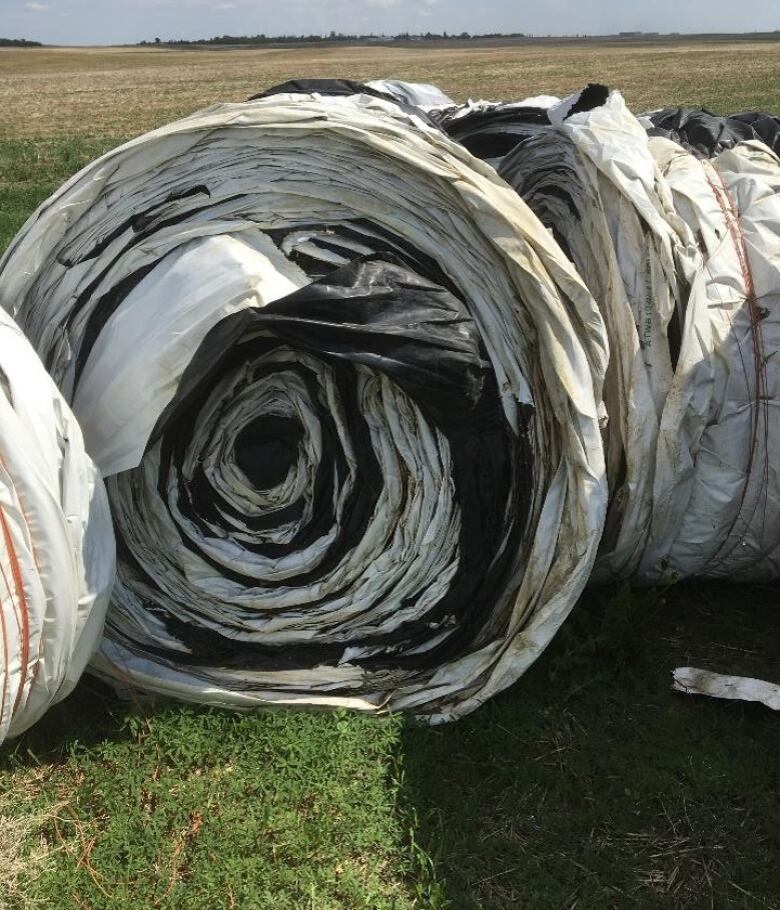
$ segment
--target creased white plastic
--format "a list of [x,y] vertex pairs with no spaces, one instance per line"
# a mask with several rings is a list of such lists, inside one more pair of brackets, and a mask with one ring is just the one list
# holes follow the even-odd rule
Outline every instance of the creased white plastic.
[[606,528],[593,578],[597,581],[620,578],[643,580],[652,575],[663,575],[653,548],[654,498],[657,494],[656,456],[661,416],[674,371],[667,334],[674,314],[680,319],[688,306],[702,298],[701,259],[690,230],[673,208],[672,196],[650,152],[647,135],[626,107],[619,92],[611,92],[604,105],[569,115],[578,95],[549,107],[550,126],[539,127],[502,161],[500,173],[565,240],[571,256],[600,307],[609,334],[611,357],[603,393],[608,419],[604,427],[610,502]]
[[[105,477],[138,465],[155,423],[175,393],[181,374],[210,328],[222,318],[245,307],[260,306],[292,292],[305,283],[307,278],[262,235],[254,231],[211,236],[182,243],[167,259],[165,269],[157,269],[131,292],[122,308],[109,319],[87,361],[72,407],[90,444],[90,453]],[[136,351],[135,358],[126,357],[128,347]],[[169,306],[172,299],[181,301],[177,307]]]
[[19,734],[36,722],[49,706],[65,697],[74,687],[99,640],[114,573],[114,543],[111,520],[102,480],[84,451],[81,434],[74,417],[23,335],[6,313],[0,311],[0,591],[2,703],[0,707],[0,740]]
[[673,671],[673,688],[678,691],[694,695],[703,695],[722,699],[743,701],[760,703],[776,711],[780,711],[780,685],[752,678],[719,674],[691,667],[681,667]]
[[697,159],[667,140],[655,139],[650,143],[674,192],[675,204],[702,246],[704,295],[688,308],[679,363],[666,400],[659,451],[659,476],[665,488],[657,493],[654,540],[657,556],[675,576],[696,575],[742,580],[766,581],[780,576],[780,480],[777,467],[780,460],[780,421],[776,412],[780,385],[780,369],[774,352],[780,351],[780,275],[777,264],[780,253],[780,160],[761,143],[744,143],[710,161]]
[[424,83],[411,83],[398,80],[379,79],[365,83],[368,87],[391,95],[401,102],[415,106],[424,110],[446,108],[456,104],[453,100],[435,85]]

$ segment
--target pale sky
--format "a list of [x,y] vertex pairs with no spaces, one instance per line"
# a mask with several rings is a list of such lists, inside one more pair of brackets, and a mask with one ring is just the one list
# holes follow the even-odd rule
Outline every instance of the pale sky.
[[0,37],[23,37],[48,43],[75,44],[130,43],[144,39],[195,38],[226,34],[328,33],[331,29],[351,33],[374,33],[466,31],[473,33],[519,31],[537,35],[556,34],[603,34],[629,30],[694,32],[771,30],[780,29],[780,0],[621,0],[417,0],[0,0]]

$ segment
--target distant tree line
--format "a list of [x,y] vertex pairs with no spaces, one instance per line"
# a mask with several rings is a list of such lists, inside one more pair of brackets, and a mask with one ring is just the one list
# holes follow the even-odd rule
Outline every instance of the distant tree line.
[[0,47],[41,47],[43,43],[24,39],[18,39],[0,38]]
[[394,35],[356,34],[344,34],[340,32],[331,31],[327,36],[319,35],[286,35],[269,36],[262,34],[247,36],[234,36],[226,35],[203,39],[167,39],[163,41],[158,37],[151,41],[140,41],[140,46],[165,44],[170,45],[244,45],[325,43],[334,42],[361,42],[463,40],[477,40],[509,38],[523,38],[528,37],[523,33],[493,33],[474,35],[464,31],[458,34],[450,34],[446,31],[439,33],[428,32],[416,34],[407,32]]

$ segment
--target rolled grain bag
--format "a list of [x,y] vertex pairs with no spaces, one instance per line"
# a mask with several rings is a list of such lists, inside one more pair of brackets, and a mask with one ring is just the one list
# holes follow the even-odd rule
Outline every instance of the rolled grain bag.
[[576,266],[600,306],[608,330],[611,354],[604,395],[609,421],[604,431],[611,504],[593,581],[615,578],[649,582],[670,580],[671,568],[657,553],[667,542],[656,501],[673,479],[659,477],[655,464],[662,418],[679,351],[681,327],[691,298],[702,298],[701,258],[689,229],[673,208],[672,195],[653,160],[645,131],[627,109],[620,94],[593,86],[549,109],[550,126],[519,144],[503,161],[499,172],[553,233]]
[[[776,118],[753,113],[726,118],[677,109],[649,115],[660,124],[678,123],[673,135],[692,153],[665,139],[645,137],[641,121],[628,112],[619,94],[593,84],[580,93],[546,109],[546,123],[529,132],[500,163],[499,172],[548,227],[574,264],[599,303],[609,333],[611,356],[603,395],[610,419],[604,434],[611,502],[594,581],[613,576],[654,583],[692,576],[763,580],[779,576],[775,550],[780,527],[776,466],[778,422],[770,418],[778,367],[771,361],[777,346],[775,301],[779,292],[775,241],[777,160],[768,147],[775,143]],[[760,132],[765,144],[740,142]],[[731,146],[711,163],[699,159]]]
[[780,576],[777,552],[780,539],[778,464],[780,423],[771,416],[780,368],[771,358],[780,341],[777,328],[780,279],[777,267],[779,159],[763,144],[742,143],[711,161],[701,160],[665,138],[648,139],[617,93],[587,111],[581,94],[550,110],[551,127],[520,144],[504,161],[499,171],[554,233],[600,304],[609,333],[611,354],[604,396],[610,419],[605,445],[610,483],[609,516],[594,579],[605,572],[640,582],[666,582],[686,577],[715,577],[760,581]]
[[121,558],[104,640],[92,668],[117,682],[189,700],[242,707],[291,704],[410,710],[434,722],[459,717],[517,679],[548,643],[574,603],[590,572],[604,521],[606,486],[599,420],[606,351],[605,329],[592,297],[545,229],[495,173],[412,112],[370,95],[335,97],[285,93],[245,104],[216,106],[137,139],[101,158],[73,178],[33,215],[0,265],[0,302],[17,316],[81,419],[88,446],[106,478]]
[[0,702],[0,740],[17,735],[33,725],[50,706],[70,694],[99,640],[114,574],[115,554],[111,520],[102,480],[84,451],[81,433],[73,415],[20,330],[5,312],[0,311],[0,616],[2,687]]
[[[780,365],[774,356],[780,347],[780,274],[776,265],[780,256],[780,161],[765,143],[724,137],[708,148],[685,141],[685,148],[664,138],[652,138],[647,145],[671,194],[674,209],[687,225],[699,249],[702,263],[688,301],[673,378],[666,393],[657,449],[651,556],[644,562],[662,566],[670,579],[689,576],[758,582],[780,578],[780,476],[780,422],[772,411],[780,390]],[[758,702],[778,711],[780,687],[770,682],[683,666],[673,672],[674,688],[685,693]],[[707,160],[719,148],[728,149]]]
[[705,293],[687,311],[679,363],[666,402],[659,453],[664,477],[674,478],[667,488],[662,556],[672,570],[738,581],[766,581],[780,577],[780,421],[775,413],[780,394],[780,296],[780,160],[765,144],[754,141],[741,143],[710,160],[696,158],[671,141],[652,138],[650,147],[673,194],[674,205],[701,247]]
[[[741,581],[766,581],[780,577],[780,478],[780,422],[773,413],[780,377],[778,320],[780,316],[780,220],[779,197],[780,162],[770,149],[776,142],[774,118],[747,116],[758,125],[763,142],[741,140],[758,134],[729,118],[690,117],[673,136],[681,145],[660,137],[644,142],[629,113],[599,118],[607,131],[599,137],[588,113],[568,119],[565,105],[550,112],[551,127],[528,139],[505,159],[500,171],[557,237],[601,305],[610,338],[611,358],[603,395],[611,419],[605,441],[610,489],[610,509],[595,578],[600,579],[607,558],[618,575],[629,574],[636,581],[671,581],[683,577],[710,577]],[[632,303],[630,289],[642,286],[627,278],[620,262],[647,261],[631,240],[633,219],[620,211],[613,193],[604,191],[606,174],[620,190],[629,210],[636,207],[639,238],[650,236],[651,220],[637,201],[637,193],[664,200],[659,207],[679,238],[674,270],[678,277],[678,325],[667,324],[668,346],[641,338],[642,310]],[[682,666],[674,671],[674,688],[688,693],[754,701],[778,709],[777,684]],[[629,540],[642,541],[635,528],[648,528],[641,562],[614,562],[616,517]],[[668,348],[674,373],[657,369],[647,353]],[[659,301],[651,284],[636,300]],[[667,215],[671,210],[686,224],[688,235]],[[646,407],[656,377],[654,398],[662,409]],[[641,520],[632,522],[624,504],[639,513]],[[654,158],[657,174],[650,176],[648,156]],[[614,95],[606,104],[616,113]],[[663,325],[651,311],[651,324]],[[625,484],[616,490],[614,477]],[[691,239],[698,253],[690,254]]]

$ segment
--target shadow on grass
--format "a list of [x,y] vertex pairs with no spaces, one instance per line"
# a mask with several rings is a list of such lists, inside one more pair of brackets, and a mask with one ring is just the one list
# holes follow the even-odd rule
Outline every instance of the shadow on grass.
[[780,726],[777,715],[763,707],[695,698],[671,692],[671,669],[686,664],[780,680],[780,639],[777,620],[777,589],[699,585],[658,592],[589,593],[538,664],[512,689],[458,724],[431,730],[407,724],[402,740],[403,802],[423,907],[465,910],[511,910],[515,908],[714,907],[775,908],[780,905]]
[[95,678],[85,674],[69,697],[51,708],[36,725],[16,739],[6,743],[0,753],[0,772],[44,764],[58,765],[68,761],[78,749],[109,741],[130,740],[136,733],[131,719],[135,716],[144,717],[154,711],[152,702],[130,703],[117,697],[111,688]]
[[[352,715],[238,714],[171,704],[126,704],[89,676],[29,732],[0,752],[0,772],[47,764],[59,768],[44,798],[55,802],[64,786],[78,820],[51,837],[59,847],[55,864],[36,886],[45,907],[53,907],[65,887],[92,908],[158,907],[170,910],[214,907],[227,888],[241,907],[371,910],[546,910],[550,908],[777,908],[780,904],[780,721],[769,709],[678,695],[670,691],[670,669],[682,663],[780,680],[780,638],[777,634],[777,589],[695,585],[664,592],[589,592],[539,662],[516,686],[457,724],[431,729],[393,718],[376,720]],[[170,885],[160,886],[157,867],[170,869]],[[81,858],[87,849],[93,865],[85,872]]]

